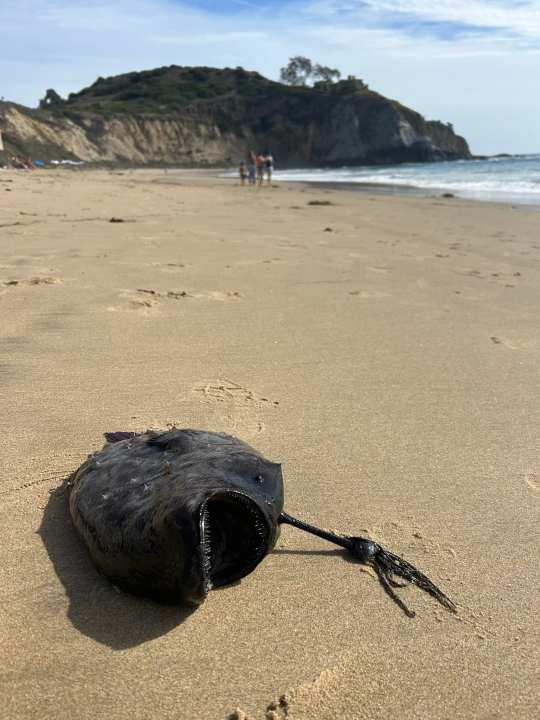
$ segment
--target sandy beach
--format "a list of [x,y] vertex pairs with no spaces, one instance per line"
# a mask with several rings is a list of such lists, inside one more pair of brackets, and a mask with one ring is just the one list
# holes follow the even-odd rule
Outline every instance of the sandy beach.
[[[386,196],[282,184],[258,191],[201,173],[153,171],[0,171],[0,390],[2,398],[0,468],[2,541],[0,551],[0,703],[5,719],[248,720],[530,719],[538,713],[538,619],[540,468],[540,213],[537,209],[442,198]],[[214,592],[196,612],[161,606],[118,592],[95,571],[71,524],[61,483],[89,454],[102,447],[105,432],[176,426],[232,432],[283,465],[287,512],[346,534],[367,534],[420,567],[460,606],[454,617],[413,586],[399,592],[418,617],[409,620],[385,594],[373,574],[321,540],[284,527],[276,550],[242,583]]]

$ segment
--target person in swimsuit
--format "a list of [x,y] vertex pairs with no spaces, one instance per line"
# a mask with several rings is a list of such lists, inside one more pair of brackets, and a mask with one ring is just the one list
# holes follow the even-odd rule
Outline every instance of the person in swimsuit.
[[246,163],[243,159],[240,163],[239,168],[239,172],[240,182],[243,187],[246,183],[247,178],[248,180],[248,170],[246,164]]
[[265,155],[265,172],[267,179],[268,185],[270,185],[272,181],[272,177],[274,162],[273,156],[269,151]]
[[248,157],[248,170],[249,184],[253,186],[256,182],[256,170],[257,172],[256,163],[256,159],[255,152],[251,151]]
[[257,178],[259,186],[262,186],[264,177],[265,167],[265,155],[259,154],[256,158]]

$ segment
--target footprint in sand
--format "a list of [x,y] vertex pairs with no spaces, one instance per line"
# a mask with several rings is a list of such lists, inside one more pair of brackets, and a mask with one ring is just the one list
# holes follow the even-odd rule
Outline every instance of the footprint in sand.
[[452,268],[452,272],[459,275],[469,277],[480,279],[485,279],[486,276],[482,274],[480,270],[463,267],[458,268]]
[[173,299],[177,300],[182,298],[191,297],[191,295],[184,290],[170,291],[166,291],[162,292],[151,289],[140,288],[135,291],[138,295],[150,297],[157,300],[157,298]]
[[127,301],[124,305],[118,306],[111,306],[107,307],[107,311],[112,312],[116,312],[135,311],[143,315],[153,315],[159,312],[158,307],[159,303],[158,298],[154,296],[154,291],[143,292],[137,291],[124,291],[119,294],[120,299]]
[[520,476],[522,480],[527,488],[530,494],[536,497],[540,497],[540,477],[535,473],[526,473]]
[[190,297],[186,291],[170,291],[162,292],[150,289],[145,289],[141,288],[134,291],[125,291],[119,294],[121,298],[127,300],[127,305],[123,307],[109,307],[109,311],[133,310],[138,311],[144,315],[152,315],[159,312],[159,307],[164,301],[171,300],[179,300]]
[[225,379],[217,379],[207,383],[199,383],[192,388],[192,392],[198,396],[203,400],[208,402],[229,403],[231,402],[254,406],[263,407],[275,406],[279,405],[279,401],[256,395],[253,391],[233,381]]
[[8,287],[27,286],[50,285],[56,284],[60,284],[63,282],[60,278],[48,276],[38,276],[25,279],[16,279],[4,281],[3,284]]
[[239,291],[208,291],[201,293],[188,292],[184,290],[157,291],[152,289],[145,289],[141,288],[136,290],[137,294],[150,296],[155,299],[159,298],[167,300],[179,300],[184,298],[207,299],[219,301],[235,300],[244,297]]
[[202,293],[193,293],[192,297],[199,299],[204,299],[222,302],[232,300],[238,300],[243,298],[243,294],[238,291],[207,291]]
[[239,435],[245,438],[255,437],[265,431],[265,424],[261,418],[265,412],[271,412],[277,409],[279,401],[269,399],[258,395],[242,385],[230,380],[222,379],[218,379],[197,384],[192,389],[192,395],[205,405],[205,421],[213,426],[218,426],[226,432]]
[[153,300],[137,299],[133,299],[129,301],[128,308],[135,311],[138,311],[145,315],[154,314],[157,310],[157,302]]
[[276,244],[277,247],[283,250],[305,249],[308,246],[305,244],[286,240],[278,241]]
[[380,291],[358,290],[350,291],[348,295],[357,296],[363,299],[368,299],[388,297],[389,293]]
[[174,262],[166,263],[153,262],[151,266],[157,268],[163,272],[168,273],[179,273],[182,269],[187,268],[188,264],[179,262],[175,263]]
[[534,343],[520,338],[510,340],[510,339],[498,337],[499,336],[489,336],[492,342],[497,345],[501,345],[511,350],[518,351],[528,351],[534,347]]
[[159,248],[161,245],[160,241],[159,243],[156,238],[140,238],[144,241],[144,245],[145,247],[154,248]]
[[176,290],[160,291],[148,288],[139,288],[135,290],[128,290],[122,291],[119,295],[120,299],[127,300],[127,305],[123,306],[109,306],[108,311],[114,312],[126,310],[134,310],[141,311],[144,315],[155,314],[158,310],[161,304],[171,301],[181,301],[191,299],[203,299],[223,302],[224,301],[241,299],[243,295],[237,291],[220,292],[222,291],[210,291],[202,293],[192,293],[185,290]]

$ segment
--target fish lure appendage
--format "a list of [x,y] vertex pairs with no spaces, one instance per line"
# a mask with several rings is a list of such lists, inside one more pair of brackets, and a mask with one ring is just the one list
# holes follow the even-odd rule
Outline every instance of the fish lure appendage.
[[[346,549],[361,563],[373,567],[384,590],[409,618],[415,617],[415,612],[411,611],[397,594],[394,589],[413,583],[429,594],[449,611],[456,614],[457,608],[455,603],[442,592],[429,578],[411,564],[399,556],[387,550],[377,543],[367,538],[351,536],[344,536],[312,526],[285,513],[281,513],[279,520],[283,523],[288,524],[336,544]],[[396,577],[402,578],[405,582],[396,581]]]

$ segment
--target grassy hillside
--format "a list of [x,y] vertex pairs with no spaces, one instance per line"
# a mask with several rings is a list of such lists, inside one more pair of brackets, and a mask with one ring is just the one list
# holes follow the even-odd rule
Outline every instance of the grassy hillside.
[[294,94],[303,94],[310,91],[304,88],[291,88],[269,80],[254,72],[247,72],[241,68],[220,70],[212,68],[170,66],[142,72],[134,72],[107,78],[100,78],[90,86],[77,93],[72,93],[62,107],[67,109],[105,113],[111,112],[150,113],[168,113],[181,110],[196,102],[214,100],[233,95],[244,98],[255,98],[276,93],[290,92]]
[[321,83],[315,87],[293,87],[269,80],[258,73],[246,71],[242,68],[230,69],[220,69],[205,67],[181,67],[172,65],[151,70],[98,79],[90,86],[70,95],[65,101],[58,99],[47,105],[47,109],[61,111],[83,111],[103,113],[163,114],[183,110],[189,106],[210,101],[236,99],[250,102],[278,97],[301,98],[313,96],[359,93],[372,93],[349,79],[333,85]]

